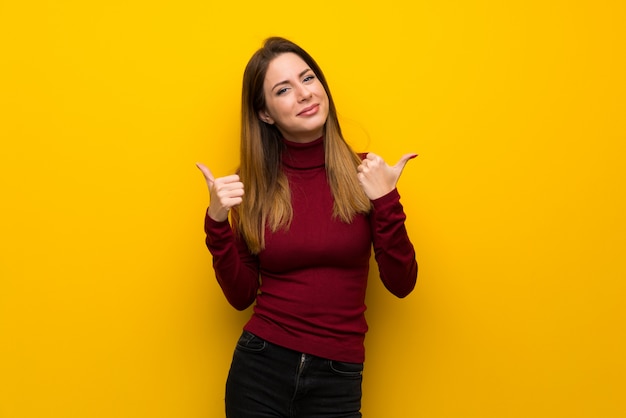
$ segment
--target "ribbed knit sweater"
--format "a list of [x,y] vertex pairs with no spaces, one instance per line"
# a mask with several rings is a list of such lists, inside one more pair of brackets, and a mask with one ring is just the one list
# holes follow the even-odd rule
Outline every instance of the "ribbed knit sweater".
[[386,288],[397,297],[404,297],[413,290],[418,275],[414,249],[408,237],[404,223],[405,216],[397,189],[380,198],[372,201],[372,211],[366,215],[358,215],[349,224],[333,218],[333,198],[326,177],[324,151],[324,139],[320,138],[314,142],[303,144],[285,141],[286,147],[282,154],[283,169],[289,181],[293,211],[293,219],[289,229],[272,232],[268,229],[265,233],[265,248],[257,255],[252,255],[244,243],[232,229],[228,221],[216,222],[207,215],[205,221],[206,243],[213,257],[213,264],[217,279],[227,299],[236,309],[244,310],[256,300],[252,315],[244,329],[272,343],[297,351],[333,360],[357,363],[363,362],[365,357],[364,338],[367,331],[365,297],[372,246],[380,276]]

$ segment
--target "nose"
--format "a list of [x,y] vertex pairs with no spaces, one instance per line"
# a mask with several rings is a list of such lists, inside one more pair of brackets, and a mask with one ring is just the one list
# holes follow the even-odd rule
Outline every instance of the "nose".
[[305,86],[302,85],[299,87],[298,94],[299,101],[305,101],[312,97],[312,92]]

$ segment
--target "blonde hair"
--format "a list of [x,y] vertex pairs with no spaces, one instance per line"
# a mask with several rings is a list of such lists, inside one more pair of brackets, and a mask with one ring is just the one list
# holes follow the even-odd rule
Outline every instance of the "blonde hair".
[[269,63],[279,55],[286,53],[294,53],[304,60],[320,81],[326,91],[329,102],[329,112],[324,131],[325,157],[327,178],[334,200],[333,216],[349,224],[357,213],[367,213],[370,209],[370,202],[357,181],[356,170],[361,160],[346,142],[342,134],[335,106],[327,83],[321,69],[310,55],[297,45],[283,38],[273,37],[267,39],[262,47],[252,56],[244,71],[242,94],[241,149],[239,175],[246,188],[246,195],[243,202],[233,213],[233,223],[252,253],[257,254],[265,247],[265,231],[268,227],[272,232],[282,228],[288,229],[293,215],[289,185],[281,166],[281,157],[284,146],[283,138],[276,126],[263,123],[259,120],[258,113],[266,107],[263,85]]

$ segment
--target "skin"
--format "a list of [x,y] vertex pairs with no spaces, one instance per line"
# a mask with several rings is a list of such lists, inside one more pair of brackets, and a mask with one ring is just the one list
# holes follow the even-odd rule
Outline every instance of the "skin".
[[[278,56],[270,62],[264,83],[264,89],[266,108],[259,112],[259,119],[264,123],[275,124],[286,140],[302,143],[314,141],[323,135],[325,122],[328,116],[328,98],[324,88],[314,73],[298,55],[291,53],[286,53]],[[395,165],[390,166],[379,156],[373,153],[369,153],[358,167],[356,175],[366,195],[372,200],[382,197],[394,189],[406,164],[410,159],[415,158],[417,154],[405,154]],[[210,205],[207,214],[214,220],[220,222],[227,220],[229,210],[242,202],[244,197],[244,185],[236,174],[216,178],[207,166],[197,162],[197,165],[206,180],[210,196]]]
[[266,108],[259,112],[259,117],[263,122],[275,125],[287,141],[303,143],[314,141],[323,135],[324,127],[328,114],[329,103],[327,93],[316,75],[299,56],[293,53],[284,53],[273,59],[269,64],[266,74],[263,87],[266,104]]
[[362,188],[370,200],[375,200],[387,194],[396,188],[397,183],[404,168],[407,162],[418,155],[412,153],[403,155],[399,161],[394,165],[390,166],[379,156],[373,153],[368,153],[366,157],[357,168],[357,177]]

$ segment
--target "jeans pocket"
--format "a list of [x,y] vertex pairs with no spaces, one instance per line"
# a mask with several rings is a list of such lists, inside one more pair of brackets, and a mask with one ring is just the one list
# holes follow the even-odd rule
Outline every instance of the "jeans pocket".
[[348,377],[356,378],[360,378],[362,375],[364,367],[363,363],[353,363],[330,360],[329,365],[332,372],[338,375]]
[[264,351],[267,345],[266,341],[249,332],[244,330],[237,343],[237,349],[249,352],[260,352]]

